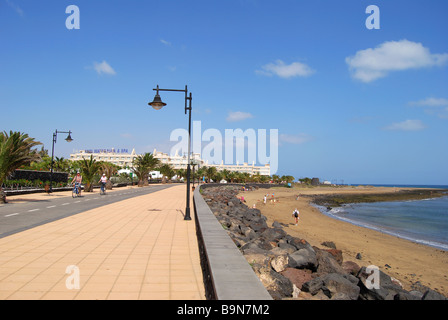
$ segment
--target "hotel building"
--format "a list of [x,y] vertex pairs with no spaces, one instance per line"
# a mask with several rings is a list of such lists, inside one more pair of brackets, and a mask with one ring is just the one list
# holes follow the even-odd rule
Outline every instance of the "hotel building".
[[[70,155],[70,161],[76,161],[84,159],[88,159],[92,156],[96,161],[107,161],[124,168],[127,167],[132,167],[132,164],[135,158],[139,156],[133,148],[130,154],[127,149],[110,149],[102,149],[80,150]],[[189,160],[199,166],[195,168],[206,166],[209,167],[216,167],[218,171],[226,170],[230,171],[245,172],[251,174],[249,175],[257,174],[270,176],[270,165],[258,166],[254,164],[250,165],[247,163],[232,165],[222,163],[220,164],[210,164],[206,161],[202,160],[200,153],[192,153],[192,154]],[[179,155],[177,151],[173,157],[165,153],[155,150],[152,153],[155,158],[159,159],[162,164],[170,164],[175,169],[187,169],[188,160],[186,155]]]

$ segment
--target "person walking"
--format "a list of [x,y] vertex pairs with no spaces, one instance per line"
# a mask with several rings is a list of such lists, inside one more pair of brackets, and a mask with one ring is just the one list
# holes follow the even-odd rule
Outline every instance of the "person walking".
[[292,214],[292,216],[293,216],[295,220],[295,224],[296,226],[298,225],[299,215],[299,211],[296,207]]

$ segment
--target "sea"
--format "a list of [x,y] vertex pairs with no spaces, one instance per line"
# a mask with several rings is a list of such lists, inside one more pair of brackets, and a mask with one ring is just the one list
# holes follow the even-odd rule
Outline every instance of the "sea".
[[[447,196],[417,200],[385,202],[363,203],[349,204],[329,210],[323,207],[318,207],[322,212],[331,217],[338,219],[360,226],[376,230],[388,234],[447,251],[448,251],[448,192]],[[448,189],[448,186],[396,185],[370,185],[372,186],[395,187],[432,188],[443,189]]]

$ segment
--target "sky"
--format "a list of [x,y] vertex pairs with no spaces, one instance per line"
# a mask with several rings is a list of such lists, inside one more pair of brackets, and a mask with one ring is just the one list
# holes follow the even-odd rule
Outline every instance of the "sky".
[[[137,153],[160,151],[172,154],[178,142],[171,134],[188,129],[188,116],[184,111],[185,95],[181,92],[159,92],[167,106],[157,112],[147,104],[153,100],[156,86],[167,89],[187,89],[192,95],[192,119],[194,123],[194,151],[211,160],[232,158],[235,163],[237,156],[225,152],[229,142],[224,139],[226,130],[254,132],[257,139],[244,142],[244,160],[248,162],[250,150],[256,150],[256,164],[263,164],[269,160],[277,175],[291,175],[296,178],[313,177],[344,184],[448,184],[448,38],[447,1],[355,0],[334,1],[312,0],[226,0],[157,1],[91,0],[0,0],[0,130],[25,132],[39,141],[51,152],[54,131],[72,131],[72,143],[65,142],[66,134],[57,134],[55,156],[68,158],[73,151],[88,149],[135,149]],[[260,136],[264,129],[268,136],[266,143]],[[223,150],[212,149],[222,141]]]

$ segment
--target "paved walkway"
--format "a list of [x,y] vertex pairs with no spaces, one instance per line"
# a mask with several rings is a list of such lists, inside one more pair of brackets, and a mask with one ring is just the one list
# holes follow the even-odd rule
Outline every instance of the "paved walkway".
[[[205,299],[205,295],[192,206],[192,221],[182,220],[185,209],[185,184],[94,209],[40,226],[0,239],[0,299],[61,299],[65,300],[82,299],[86,300],[131,299],[187,300]],[[12,196],[7,200],[13,200]]]

